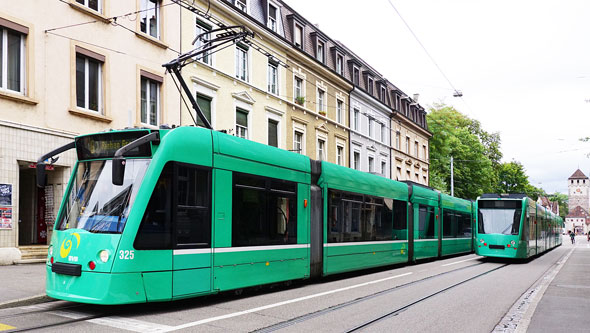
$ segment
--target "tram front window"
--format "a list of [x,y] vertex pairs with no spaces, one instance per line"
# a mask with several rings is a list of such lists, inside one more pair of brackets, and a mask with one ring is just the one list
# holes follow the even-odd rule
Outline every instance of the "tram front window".
[[82,229],[95,233],[122,233],[124,226],[140,185],[150,161],[145,159],[127,159],[126,163],[123,186],[112,185],[112,160],[79,162],[76,173],[60,219],[57,225],[57,230],[74,229]]
[[519,230],[522,212],[522,201],[492,200],[482,200],[478,202],[478,232],[481,234],[494,234],[515,235],[519,235]]

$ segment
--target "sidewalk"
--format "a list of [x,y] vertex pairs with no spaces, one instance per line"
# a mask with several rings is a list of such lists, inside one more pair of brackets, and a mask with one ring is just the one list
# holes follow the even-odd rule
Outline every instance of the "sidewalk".
[[10,305],[27,304],[32,302],[36,303],[42,300],[49,299],[45,294],[45,263],[37,263],[35,264],[12,265],[6,266],[0,266],[0,281],[2,281],[0,288],[0,308],[8,307]]
[[590,325],[586,319],[590,311],[590,245],[585,236],[577,236],[575,246],[570,243],[569,236],[564,241],[563,246],[570,248],[574,246],[574,251],[548,287],[538,304],[527,332],[586,332],[590,331]]

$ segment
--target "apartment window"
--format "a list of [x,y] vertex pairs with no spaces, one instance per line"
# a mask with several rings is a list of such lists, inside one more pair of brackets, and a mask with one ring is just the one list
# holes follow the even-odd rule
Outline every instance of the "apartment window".
[[248,112],[244,110],[238,108],[236,111],[236,136],[247,139],[248,137]]
[[325,96],[325,91],[319,88],[317,90],[317,108],[318,112],[323,113],[325,114],[326,110],[325,101],[326,103]]
[[300,25],[296,23],[295,23],[294,42],[297,48],[302,48],[303,44],[303,27]]
[[355,151],[353,155],[354,160],[353,158],[354,169],[359,170],[360,170],[360,153],[356,151]]
[[102,1],[100,0],[76,0],[76,2],[84,6],[94,10],[98,12],[101,12],[102,8]]
[[369,118],[368,129],[368,134],[370,138],[373,138],[373,119],[371,118]]
[[325,160],[325,140],[321,139],[318,139],[317,144],[317,149],[318,147],[317,154],[317,159],[321,160]]
[[76,99],[77,107],[89,111],[93,111],[102,113],[102,68],[105,58],[102,56],[86,50],[77,47],[76,60]]
[[304,96],[303,83],[303,79],[298,77],[295,77],[294,91],[295,101],[295,102],[301,105],[305,104],[304,103]]
[[269,4],[268,7],[268,21],[267,23],[269,28],[274,31],[277,32],[277,13],[278,11],[276,7],[271,4]]
[[[209,31],[212,29],[211,26],[198,20],[196,22],[196,36],[201,36],[196,39],[195,46],[197,48],[202,48],[206,46],[210,39],[210,35]],[[207,52],[202,54],[198,60],[206,64],[211,65],[212,63],[212,56]]]
[[324,62],[324,52],[325,46],[324,48],[324,43],[320,41],[318,41],[317,44],[316,57],[318,61]]
[[[18,31],[0,25],[0,90],[6,90],[23,94],[25,93],[25,39],[28,32],[28,28],[10,22],[6,22],[13,28],[17,28]],[[4,23],[0,20],[0,24]]]
[[235,0],[234,4],[235,4],[236,7],[242,11],[247,13],[247,0]]
[[341,146],[337,146],[337,164],[339,165],[343,165],[343,152],[344,148]]
[[157,39],[161,38],[160,37],[160,15],[159,0],[140,0],[140,30],[145,33]]
[[236,77],[244,81],[248,81],[248,47],[241,44],[237,44],[236,49]]
[[370,95],[373,95],[373,91],[374,83],[373,79],[370,77],[368,77],[367,82],[367,90]]
[[406,137],[406,153],[409,154],[410,152],[409,148],[410,146],[410,138],[408,137]]
[[398,131],[396,131],[396,140],[395,145],[397,150],[398,149],[399,151],[400,147],[400,132]]
[[295,131],[294,133],[293,144],[293,149],[296,153],[303,154],[303,133],[298,131]]
[[426,145],[423,145],[423,159],[426,160],[427,160],[427,150]]
[[384,103],[386,103],[386,88],[383,86],[381,86],[380,89],[380,100]]
[[387,136],[387,128],[385,124],[381,124],[381,142],[386,144],[388,143]]
[[419,148],[418,150],[419,145],[417,141],[415,141],[414,150],[414,154],[417,159],[419,156]]
[[374,158],[370,156],[368,158],[368,164],[369,172],[374,172]]
[[381,161],[381,173],[382,175],[386,175],[386,163],[385,161]]
[[343,103],[341,100],[337,100],[337,121],[338,123],[342,123],[343,121],[342,117],[343,115]]
[[150,78],[153,74],[148,77],[142,75],[140,80],[141,88],[141,123],[150,125],[154,126],[158,126],[159,122],[160,114],[160,94],[161,80],[159,81]]
[[353,66],[353,84],[358,86],[360,81],[360,71],[358,67]]
[[354,123],[353,121],[354,127],[354,129],[357,130],[359,129],[359,122],[360,112],[359,110],[355,108],[353,112],[353,117]]
[[336,57],[336,70],[338,74],[343,75],[344,73],[343,68],[344,70],[343,64],[344,60],[343,56],[338,54]]
[[268,145],[276,147],[278,147],[278,126],[279,122],[271,119],[268,119]]
[[279,95],[278,82],[278,64],[274,62],[272,62],[269,58],[268,69],[268,88],[267,86],[268,92],[269,92],[275,95]]
[[[204,115],[211,124],[212,119],[211,116],[211,110],[212,98],[209,97],[204,95],[200,94],[197,93],[197,103]],[[197,117],[197,125],[204,127],[205,127],[205,125],[203,121],[202,121],[200,117]]]

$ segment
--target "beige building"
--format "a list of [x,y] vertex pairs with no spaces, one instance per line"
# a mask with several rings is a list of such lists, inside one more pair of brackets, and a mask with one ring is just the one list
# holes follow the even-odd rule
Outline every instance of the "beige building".
[[429,140],[432,134],[423,127],[418,125],[404,114],[402,106],[402,111],[394,113],[391,121],[392,137],[392,156],[393,160],[392,167],[392,179],[397,180],[408,180],[425,185],[429,185]]
[[[285,53],[289,46],[263,27],[253,24],[247,15],[223,2],[211,2],[210,7],[207,1],[183,2],[194,11],[183,10],[181,15],[182,29],[182,52],[185,53],[203,45],[208,40],[214,39],[217,33],[207,33],[223,26],[247,26],[255,36],[208,54],[204,54],[182,69],[183,78],[194,92],[197,102],[211,123],[212,127],[217,130],[223,130],[230,134],[287,150],[287,143],[285,142],[287,101],[286,96],[288,71],[285,66]],[[190,113],[183,104],[182,125],[193,125],[193,116],[197,118],[189,103]],[[192,43],[199,34],[204,37]]]
[[20,1],[5,1],[0,8],[0,60],[0,194],[0,262],[10,263],[21,258],[21,250],[25,245],[46,245],[75,159],[75,152],[68,152],[48,167],[48,183],[45,189],[37,189],[34,169],[35,163],[40,156],[71,141],[75,135],[134,126],[156,128],[162,124],[180,124],[180,103],[177,91],[170,77],[166,76],[161,65],[176,57],[180,47],[178,18],[181,9],[169,1],[142,0],[132,1],[97,0],[79,0],[47,1],[39,8],[39,1],[24,0]]

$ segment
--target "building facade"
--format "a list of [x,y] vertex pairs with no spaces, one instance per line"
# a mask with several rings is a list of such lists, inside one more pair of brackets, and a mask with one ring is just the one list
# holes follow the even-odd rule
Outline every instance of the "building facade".
[[567,233],[572,232],[579,234],[587,234],[590,229],[590,214],[585,209],[580,206],[576,206],[573,210],[570,211],[565,220],[565,228]]
[[1,75],[0,90],[0,208],[0,262],[10,263],[21,258],[20,248],[26,245],[46,245],[50,237],[54,218],[57,212],[75,160],[75,153],[68,151],[47,167],[48,182],[45,188],[37,189],[34,169],[36,160],[44,154],[71,141],[76,135],[132,126],[156,128],[162,124],[180,124],[178,91],[160,65],[176,57],[180,47],[178,22],[179,8],[168,0],[156,1],[71,0],[48,2],[40,9],[37,1],[4,2],[0,10]]
[[578,168],[568,179],[568,206],[574,209],[578,206],[582,207],[584,210],[589,211],[590,203],[590,197],[589,193],[590,187],[590,181],[588,177]]

